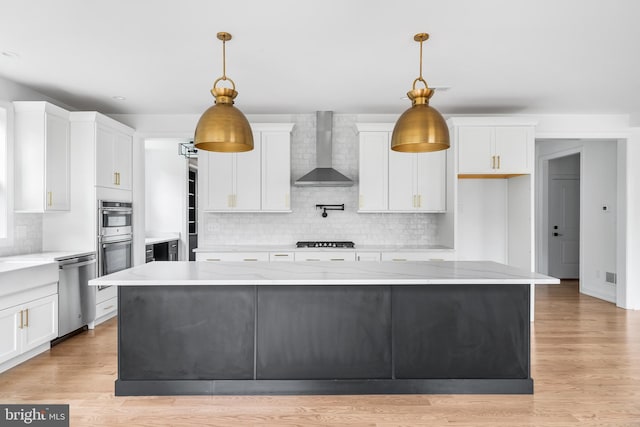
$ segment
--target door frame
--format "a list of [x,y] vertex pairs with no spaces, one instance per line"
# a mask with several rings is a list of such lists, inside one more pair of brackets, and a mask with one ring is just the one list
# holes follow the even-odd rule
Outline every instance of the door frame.
[[[579,279],[583,277],[583,239],[582,237],[584,228],[583,223],[583,195],[584,189],[582,184],[583,176],[583,146],[577,146],[575,147],[563,147],[558,151],[538,157],[536,184],[538,190],[536,192],[536,229],[538,230],[535,237],[536,241],[536,271],[544,274],[548,274],[548,254],[549,236],[550,228],[548,215],[549,179],[549,161],[555,159],[577,154],[580,156],[580,169],[579,178],[581,183],[579,192],[580,196],[579,243]],[[579,280],[580,291],[582,294],[582,280]],[[565,141],[569,143],[574,141]]]

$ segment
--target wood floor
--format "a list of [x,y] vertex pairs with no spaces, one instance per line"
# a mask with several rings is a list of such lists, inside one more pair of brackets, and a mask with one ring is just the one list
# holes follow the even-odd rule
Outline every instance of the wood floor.
[[640,426],[640,312],[622,310],[611,304],[577,293],[577,282],[564,282],[558,286],[538,286],[536,290],[536,318],[532,332],[532,376],[535,381],[535,394],[522,396],[484,395],[445,395],[226,397],[114,397],[113,392],[116,375],[116,321],[112,320],[56,346],[52,350],[0,375],[0,403],[70,403],[71,426],[311,426],[315,425],[382,426],[448,425],[487,426],[552,426],[595,425]]

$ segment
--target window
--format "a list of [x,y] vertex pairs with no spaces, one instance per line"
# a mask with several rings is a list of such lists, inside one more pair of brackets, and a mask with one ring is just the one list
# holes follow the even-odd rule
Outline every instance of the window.
[[12,125],[13,121],[12,108],[11,104],[0,100],[0,246],[10,246],[13,242],[13,214],[12,195],[13,185],[12,136]]

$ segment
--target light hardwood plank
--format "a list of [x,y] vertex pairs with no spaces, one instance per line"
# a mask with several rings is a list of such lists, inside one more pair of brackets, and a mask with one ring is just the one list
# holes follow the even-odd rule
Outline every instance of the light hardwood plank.
[[71,410],[71,425],[76,426],[303,426],[460,426],[536,426],[617,425],[640,426],[640,312],[622,310],[609,303],[579,294],[577,281],[564,281],[562,285],[538,286],[536,290],[536,320],[532,327],[532,375],[535,381],[535,394],[531,396],[457,395],[311,396],[208,396],[114,397],[113,392],[117,368],[116,342],[117,324],[115,319],[60,344],[50,351],[0,375],[0,403],[69,403]]

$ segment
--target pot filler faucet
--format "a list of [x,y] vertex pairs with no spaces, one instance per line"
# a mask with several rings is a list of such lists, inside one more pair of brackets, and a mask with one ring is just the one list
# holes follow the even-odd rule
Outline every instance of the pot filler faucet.
[[323,209],[322,216],[325,219],[328,215],[327,210],[339,210],[344,211],[344,204],[336,204],[332,205],[328,204],[316,204],[316,209]]

